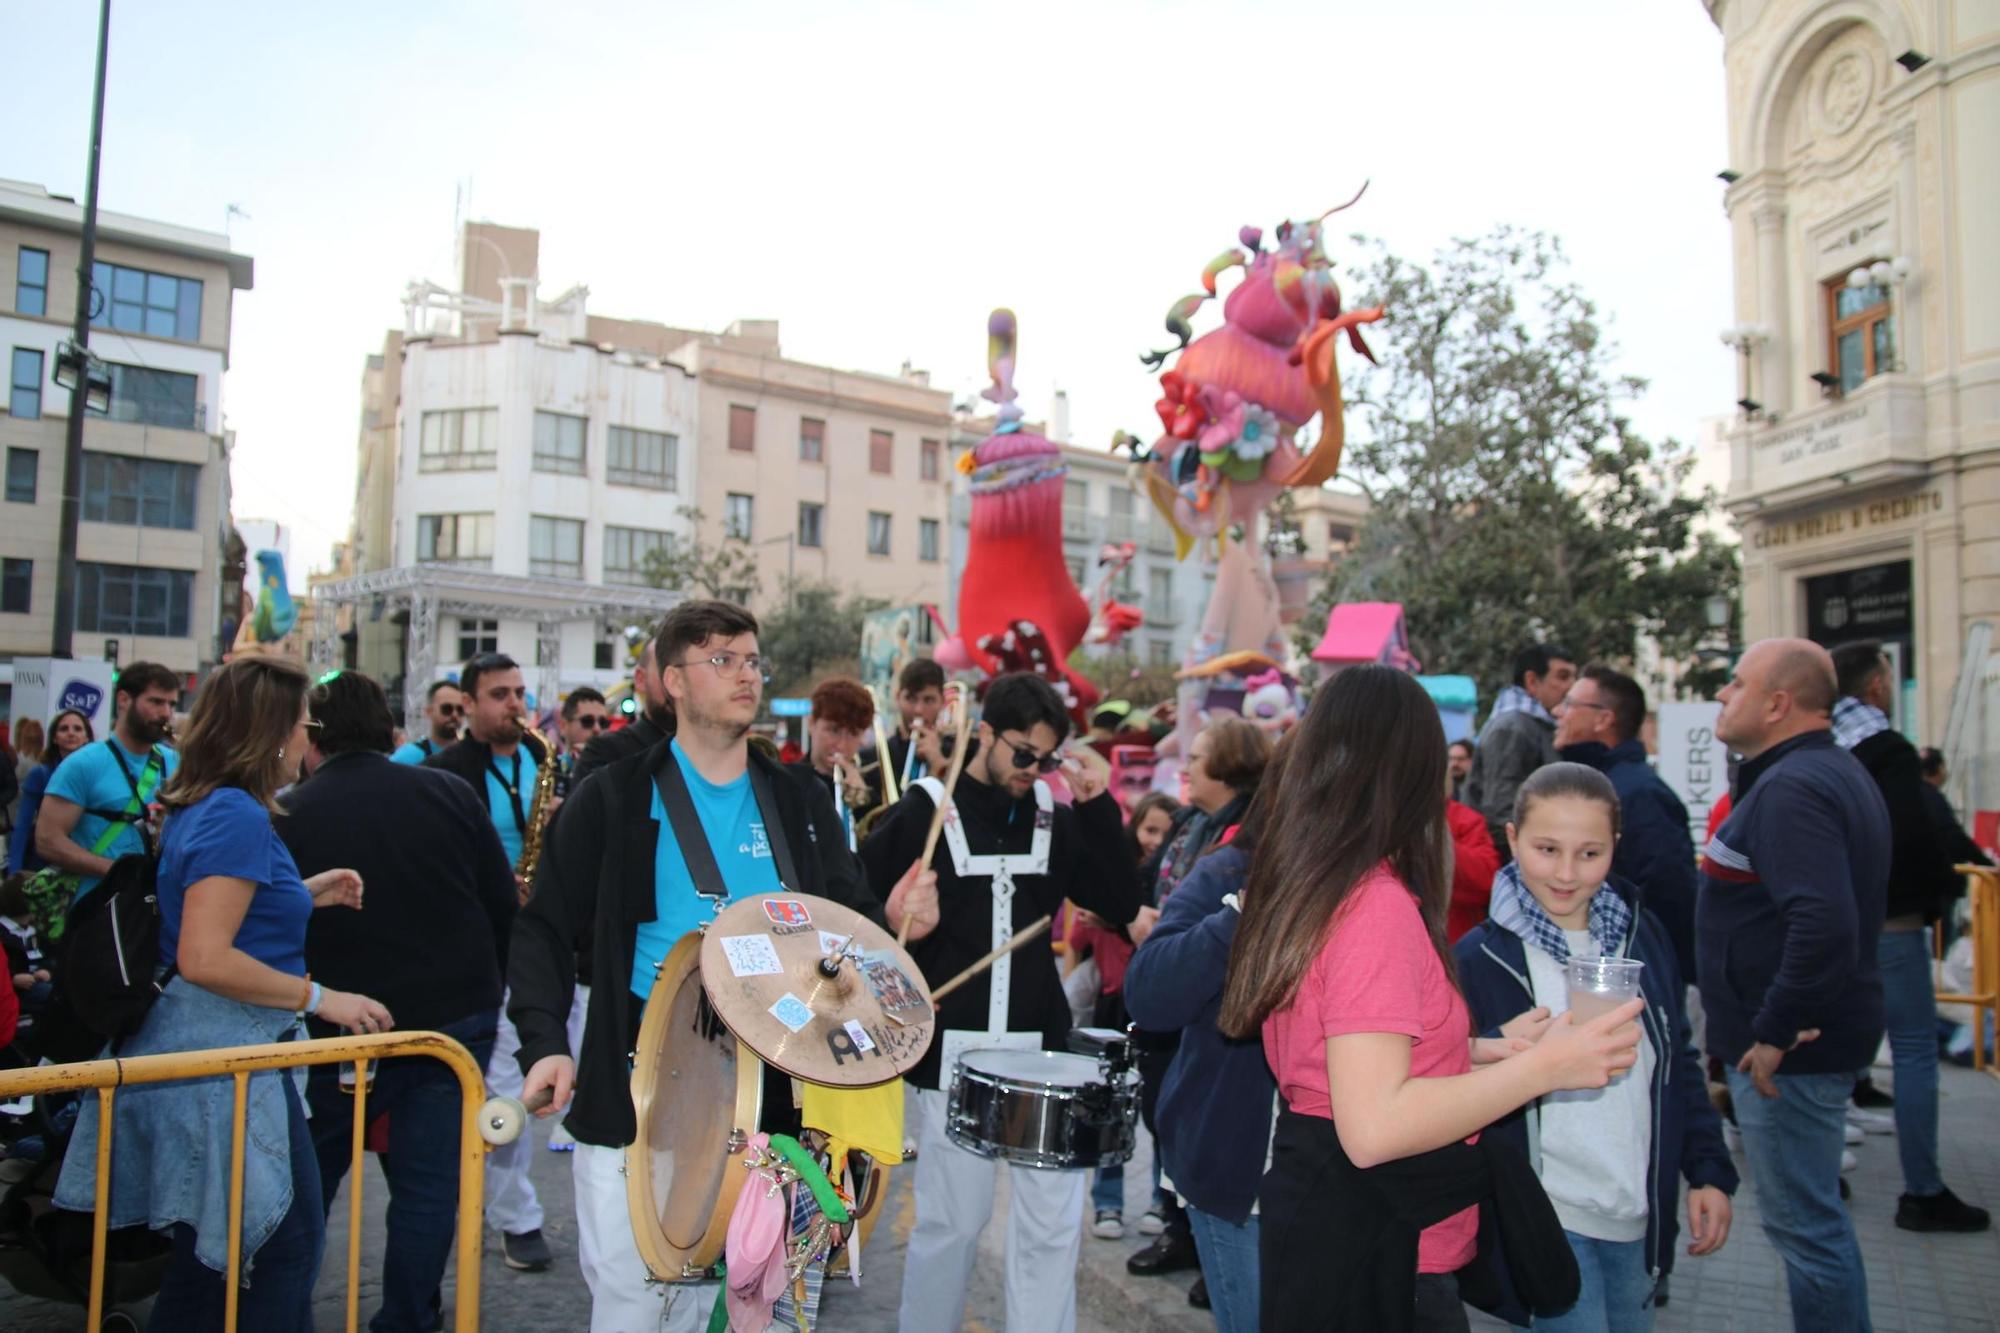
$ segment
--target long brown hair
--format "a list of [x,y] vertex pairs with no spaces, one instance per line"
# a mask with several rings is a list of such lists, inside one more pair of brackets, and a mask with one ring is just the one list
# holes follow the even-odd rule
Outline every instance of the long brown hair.
[[[53,770],[68,756],[95,742],[94,726],[89,715],[78,709],[66,708],[58,711],[50,720],[47,731],[48,739],[42,750],[41,762]],[[58,751],[54,737],[62,719],[67,716],[75,717],[81,725],[86,740],[69,752]]]
[[1290,1003],[1324,944],[1330,923],[1361,879],[1384,861],[1416,898],[1438,955],[1453,974],[1444,931],[1451,882],[1444,788],[1445,745],[1436,705],[1412,677],[1390,667],[1347,667],[1317,692],[1305,717],[1280,748],[1280,758],[1260,786],[1258,821],[1280,808],[1288,814],[1260,831],[1243,897],[1243,912],[1231,953],[1219,1024],[1224,1033],[1243,1038],[1256,1034],[1267,1016]]
[[179,768],[160,793],[160,802],[171,809],[191,806],[224,786],[240,787],[276,813],[275,793],[296,775],[302,754],[283,752],[303,713],[312,681],[300,666],[283,658],[252,655],[236,658],[219,669],[202,685],[178,742]]

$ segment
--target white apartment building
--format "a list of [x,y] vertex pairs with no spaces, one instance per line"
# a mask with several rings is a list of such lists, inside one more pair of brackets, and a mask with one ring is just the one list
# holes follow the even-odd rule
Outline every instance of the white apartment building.
[[[78,656],[158,661],[192,680],[219,660],[224,589],[221,574],[230,523],[229,444],[222,417],[222,386],[229,355],[233,292],[253,286],[253,260],[232,250],[227,236],[99,209],[94,260],[91,349],[112,371],[110,412],[86,423],[78,542],[74,648]],[[64,450],[71,394],[54,383],[57,344],[68,341],[74,320],[83,210],[76,201],[31,183],[0,180],[0,343],[9,373],[8,394],[0,403],[0,446],[5,462],[4,502],[0,502],[0,674],[7,658],[47,654],[52,637]]]

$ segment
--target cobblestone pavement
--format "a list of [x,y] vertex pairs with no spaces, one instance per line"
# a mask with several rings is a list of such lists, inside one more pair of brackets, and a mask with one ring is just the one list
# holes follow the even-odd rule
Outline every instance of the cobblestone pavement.
[[[1868,1269],[1872,1320],[1878,1333],[1937,1333],[2000,1329],[2000,1232],[1974,1236],[1925,1236],[1895,1230],[1892,1217],[1901,1187],[1894,1138],[1871,1135],[1857,1151],[1861,1166],[1850,1175],[1854,1212]],[[1758,1222],[1754,1191],[1747,1181],[1738,1196],[1732,1239],[1721,1254],[1704,1259],[1680,1258],[1669,1306],[1658,1314],[1657,1333],[1729,1333],[1791,1327],[1783,1271]],[[489,1330],[535,1329],[539,1333],[587,1328],[588,1293],[577,1266],[568,1155],[540,1150],[532,1172],[549,1219],[544,1232],[556,1254],[556,1267],[543,1274],[514,1273],[501,1262],[497,1235],[488,1232],[482,1256],[482,1325]],[[1137,1279],[1124,1272],[1124,1259],[1145,1242],[1134,1234],[1116,1243],[1085,1236],[1079,1272],[1079,1333],[1139,1330],[1192,1333],[1213,1328],[1212,1319],[1185,1303],[1192,1274]],[[1946,1179],[1962,1197],[1987,1206],[2000,1205],[2000,1080],[1947,1066],[1943,1078],[1943,1165]],[[915,1216],[907,1169],[893,1174],[884,1214],[864,1261],[863,1284],[829,1283],[821,1326],[833,1332],[891,1330],[895,1325],[905,1243]],[[1001,1290],[1001,1246],[1007,1193],[1003,1180],[970,1291],[965,1328],[994,1333],[1006,1328]],[[344,1193],[333,1210],[317,1303],[319,1331],[343,1328],[347,1205]],[[79,1309],[0,1291],[0,1328],[13,1333],[53,1333],[83,1326]],[[370,1169],[365,1193],[361,1304],[363,1326],[378,1299],[385,1195],[379,1170]],[[1142,1136],[1141,1151],[1128,1170],[1127,1219],[1143,1213],[1149,1149]],[[1475,1316],[1475,1328],[1503,1327]]]

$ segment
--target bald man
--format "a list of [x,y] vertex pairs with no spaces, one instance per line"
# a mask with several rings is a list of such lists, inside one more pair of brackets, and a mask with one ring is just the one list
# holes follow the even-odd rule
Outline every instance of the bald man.
[[1839,1189],[1847,1101],[1857,1073],[1868,1066],[1883,1037],[1885,1013],[1876,946],[1884,917],[1891,846],[1889,816],[1879,790],[1860,762],[1834,741],[1830,715],[1838,695],[1834,663],[1825,649],[1802,639],[1774,639],[1752,645],[1721,694],[1717,737],[1742,756],[1729,815],[1705,848],[1696,922],[1699,984],[1707,1021],[1707,1050],[1724,1064],[1767,1235],[1786,1263],[1794,1327],[1819,1333],[1870,1329],[1863,1259]]

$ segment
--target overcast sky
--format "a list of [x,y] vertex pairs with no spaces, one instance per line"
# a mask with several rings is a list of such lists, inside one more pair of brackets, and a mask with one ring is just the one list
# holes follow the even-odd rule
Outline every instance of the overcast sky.
[[[295,565],[322,565],[349,525],[362,361],[402,319],[401,292],[411,278],[452,279],[454,194],[468,186],[471,216],[541,229],[543,291],[588,283],[593,312],[717,329],[735,318],[779,318],[787,356],[884,373],[909,360],[961,395],[983,382],[986,312],[1003,303],[1018,311],[1023,406],[1040,417],[1055,387],[1070,391],[1073,439],[1101,446],[1115,429],[1151,430],[1153,387],[1136,354],[1163,344],[1163,314],[1243,225],[1317,213],[1373,179],[1365,201],[1338,220],[1414,256],[1504,222],[1558,233],[1623,351],[1621,367],[1654,383],[1633,414],[1643,432],[1686,439],[1734,398],[1733,364],[1715,335],[1731,318],[1728,242],[1716,172],[1727,164],[1720,37],[1698,0],[1183,4],[1129,2],[630,4],[481,0],[323,5],[119,0],[114,9],[101,186],[102,207],[220,231],[231,203],[235,243],[256,258],[256,290],[238,296],[224,411],[236,435],[236,513],[291,523]],[[83,196],[96,5],[0,0],[0,174]]]

